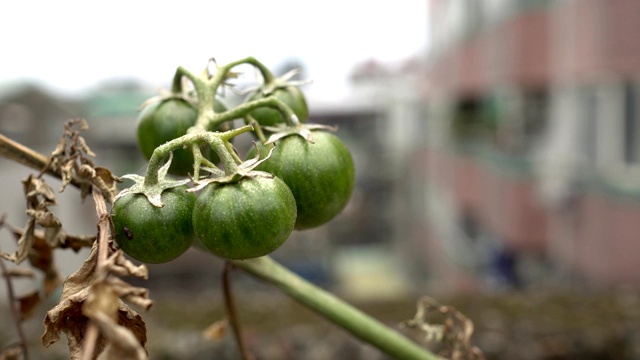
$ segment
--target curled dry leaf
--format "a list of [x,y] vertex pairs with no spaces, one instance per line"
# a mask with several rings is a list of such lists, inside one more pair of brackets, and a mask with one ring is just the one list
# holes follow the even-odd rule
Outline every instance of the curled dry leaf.
[[[38,305],[46,298],[62,283],[62,279],[53,259],[53,250],[46,242],[42,236],[33,235],[38,232],[32,232],[28,243],[31,244],[30,249],[26,249],[28,244],[23,242],[23,246],[22,251],[26,251],[26,256],[31,266],[43,272],[44,276],[42,279],[42,294],[38,291],[34,291],[17,299],[19,304],[21,321],[31,316]],[[17,267],[11,270],[8,275],[14,277],[35,277],[32,269]],[[20,229],[15,228],[4,222],[0,222],[0,227],[4,227],[8,228],[17,240],[19,244],[25,233]]]
[[118,192],[117,185],[121,181],[118,177],[111,173],[109,169],[102,167],[94,167],[95,172],[92,179],[94,184],[101,190],[102,194],[106,197],[109,202],[113,203],[115,197]]
[[[26,197],[27,207],[27,214],[30,216],[23,232],[18,240],[18,248],[14,254],[0,253],[1,257],[19,264],[26,259],[28,254],[32,247],[35,240],[34,232],[36,224],[39,222],[56,226],[54,217],[48,210],[48,206],[55,204],[55,197],[49,186],[40,178],[31,175],[23,181],[23,189]],[[5,226],[3,220],[1,225]]]
[[121,302],[119,295],[112,285],[104,281],[93,284],[87,298],[82,307],[82,313],[95,322],[106,340],[106,345],[102,353],[100,354],[99,359],[124,359],[141,360],[146,358],[146,353],[140,340],[131,329],[119,325],[119,310]]
[[[88,125],[85,119],[71,119],[64,124],[65,131],[54,151],[50,155],[47,167],[60,174],[62,181],[62,186],[60,190],[62,192],[71,181],[79,176],[80,166],[86,164],[93,166],[93,164],[87,156],[95,156],[78,132],[88,129]],[[88,194],[91,186],[90,182],[84,181],[79,183],[81,184],[81,194]]]
[[26,295],[19,297],[18,300],[20,312],[20,320],[22,321],[29,318],[33,315],[35,310],[42,300],[40,295],[38,291],[34,291]]
[[92,185],[95,185],[110,202],[112,203],[117,192],[116,183],[121,181],[107,169],[103,167],[95,167],[90,157],[96,157],[87,144],[84,138],[80,136],[80,132],[88,129],[88,125],[85,119],[73,119],[65,122],[65,131],[54,151],[50,154],[48,163],[45,167],[59,174],[62,180],[61,192],[65,189],[67,185],[73,181],[78,185],[83,199],[90,193]]
[[[112,275],[101,276],[96,270],[97,262],[97,242],[81,268],[69,277],[64,283],[60,302],[47,313],[44,322],[45,331],[42,337],[42,342],[45,348],[59,340],[61,331],[67,336],[71,358],[80,358],[82,343],[89,319],[96,321],[103,335],[98,341],[95,348],[97,354],[108,350],[110,354],[120,354],[131,350],[132,338],[137,342],[135,354],[147,352],[143,349],[146,343],[146,326],[141,316],[124,303],[121,298],[146,308],[153,304],[148,298],[147,290],[134,287]],[[146,269],[132,265],[110,245],[109,250],[111,254],[106,265],[108,275],[112,268],[125,275],[146,275]],[[138,358],[121,356],[121,358]]]
[[16,343],[8,346],[3,349],[0,353],[0,360],[18,360],[23,359],[23,357],[24,353],[22,344],[18,343]]
[[[445,348],[440,355],[455,360],[478,360],[485,359],[480,349],[471,345],[470,339],[473,333],[473,322],[452,306],[448,306],[440,305],[435,299],[425,296],[418,300],[416,315],[411,319],[406,321],[401,325],[411,328],[416,329],[424,333],[426,341],[430,342],[435,340],[442,344]],[[427,320],[433,315],[439,316],[442,320],[440,324],[432,324]]]
[[228,319],[222,319],[215,322],[207,327],[202,333],[204,339],[212,341],[218,341],[222,339],[226,330],[228,326]]

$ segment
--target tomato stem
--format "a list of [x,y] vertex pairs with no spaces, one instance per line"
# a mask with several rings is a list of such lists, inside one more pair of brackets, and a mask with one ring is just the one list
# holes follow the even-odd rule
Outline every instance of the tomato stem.
[[264,143],[268,140],[267,139],[263,132],[261,127],[257,121],[250,115],[246,115],[244,118],[246,124],[250,125],[254,127],[254,131],[260,142],[260,143]]
[[259,278],[274,285],[289,296],[360,338],[390,355],[394,358],[403,359],[442,360],[442,358],[422,348],[399,333],[389,328],[373,318],[336,297],[332,294],[317,287],[287,269],[266,255],[265,257],[237,261],[232,261],[234,265]]
[[272,83],[277,80],[274,74],[263,64],[254,57],[248,57],[229,63],[221,67],[219,67],[219,71],[224,71],[225,73],[232,69],[232,68],[242,64],[249,64],[253,66],[259,70],[262,76],[265,83]]
[[215,114],[209,125],[211,126],[215,126],[229,120],[233,119],[242,118],[248,115],[254,109],[262,107],[270,107],[280,112],[286,120],[288,126],[296,126],[299,124],[299,120],[293,111],[282,101],[274,97],[268,97],[244,103],[223,113]]
[[196,76],[185,68],[181,66],[177,68],[177,69],[173,79],[172,86],[172,93],[179,94],[183,92],[183,85],[182,81],[183,77],[187,77],[193,84],[195,82]]
[[247,360],[253,359],[244,341],[242,334],[239,318],[236,309],[232,291],[230,276],[231,272],[233,269],[233,264],[229,262],[226,262],[222,273],[222,280],[224,300],[228,321],[232,328],[235,339],[242,359]]
[[226,175],[234,173],[240,160],[233,150],[230,143],[228,148],[226,144],[232,138],[243,133],[253,130],[252,126],[248,125],[221,133],[203,131],[196,128],[190,128],[187,134],[163,144],[157,147],[149,160],[144,182],[145,186],[155,186],[159,181],[158,173],[169,153],[177,149],[187,146],[191,147],[194,157],[194,179],[198,179],[200,165],[204,163],[208,166],[212,165],[209,161],[204,158],[199,149],[199,145],[206,143],[214,150],[221,159],[224,169]]
[[[233,109],[216,114],[214,108],[218,89],[229,76],[230,71],[235,67],[242,64],[249,64],[260,70],[265,83],[272,83],[277,80],[271,71],[254,57],[248,57],[220,66],[216,66],[215,74],[211,74],[207,68],[198,77],[182,66],[178,67],[174,76],[172,87],[173,93],[183,93],[183,77],[189,78],[195,89],[197,100],[197,110],[198,116],[194,125],[187,131],[187,135],[164,144],[157,148],[149,161],[145,184],[154,185],[159,181],[157,172],[169,152],[178,148],[190,145],[194,158],[194,180],[198,180],[200,167],[205,160],[199,149],[195,144],[205,142],[215,151],[222,161],[225,174],[229,175],[237,170],[237,165],[242,162],[229,142],[231,138],[243,132],[254,130],[252,126],[245,127],[241,132],[225,132],[222,138],[199,135],[217,127],[223,123],[248,116],[249,112],[260,107],[269,107],[281,112],[288,126],[296,126],[300,124],[294,112],[282,101],[274,97],[269,97],[245,103]],[[265,136],[258,130],[261,142]]]

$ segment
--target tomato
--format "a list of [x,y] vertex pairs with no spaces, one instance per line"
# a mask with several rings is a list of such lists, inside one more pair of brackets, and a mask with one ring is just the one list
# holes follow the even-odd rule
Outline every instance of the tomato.
[[197,198],[193,213],[193,225],[195,233],[201,243],[214,254],[227,259],[247,259],[266,255],[272,252],[282,245],[293,231],[296,215],[296,207],[293,195],[284,182],[276,177],[270,178],[256,176],[244,178],[237,182],[225,184],[211,183],[204,188]]
[[[321,131],[311,131],[315,143],[308,142],[300,136],[294,135],[287,136],[279,140],[270,158],[255,169],[271,173],[282,179],[291,190],[295,197],[297,208],[297,218],[295,228],[300,230],[316,227],[329,221],[342,211],[348,202],[354,187],[355,179],[355,173],[353,161],[349,151],[340,139],[331,132]],[[269,153],[265,147],[261,147],[261,154]],[[255,150],[251,150],[248,156],[255,156]]]
[[[150,159],[156,147],[181,136],[185,135],[188,129],[196,123],[197,117],[197,112],[196,108],[185,100],[177,98],[169,98],[146,106],[140,114],[138,118],[137,139],[141,150],[146,159]],[[173,152],[173,160],[169,169],[169,173],[183,176],[193,172],[193,156],[190,150],[186,149],[178,149]],[[215,163],[218,162],[217,156],[207,148],[203,148],[202,153]],[[219,99],[215,104],[214,111],[218,112],[222,112],[226,110],[226,106]],[[207,129],[211,131],[216,129]]]
[[191,220],[192,212],[197,196],[191,192],[186,192],[184,188],[174,188],[162,192],[161,197],[164,207],[160,208],[153,206],[143,194],[129,194],[117,199],[113,206],[112,216],[115,240],[118,245],[126,254],[135,259],[147,263],[163,263],[173,260],[185,252],[192,244],[195,238]]
[[[260,90],[248,99],[251,100],[257,100],[269,96],[273,96],[285,103],[296,115],[301,123],[306,122],[309,116],[307,104],[305,97],[301,90],[295,86],[290,85],[283,87],[279,87],[270,94],[265,96]],[[250,112],[250,114],[260,125],[267,126],[273,126],[277,124],[285,122],[281,113],[276,109],[268,107],[260,107]]]

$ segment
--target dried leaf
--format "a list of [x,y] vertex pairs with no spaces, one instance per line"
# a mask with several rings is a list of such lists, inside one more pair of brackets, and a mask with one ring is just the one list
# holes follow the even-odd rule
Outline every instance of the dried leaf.
[[131,286],[131,285],[116,277],[109,277],[109,284],[111,289],[118,297],[136,305],[146,310],[150,309],[153,305],[153,301],[148,298],[148,290],[143,288]]
[[0,257],[13,262],[19,264],[27,258],[28,253],[32,246],[35,240],[34,232],[35,222],[34,218],[30,218],[27,222],[26,226],[24,231],[18,240],[18,248],[14,254],[10,254],[2,252],[0,252]]
[[212,324],[205,329],[202,334],[204,339],[212,341],[218,341],[222,339],[226,330],[228,326],[228,322],[226,318],[221,320],[217,321]]
[[54,259],[53,250],[42,237],[35,235],[34,242],[28,256],[29,263],[34,267],[42,271],[45,275],[43,281],[44,296],[47,297],[62,283],[62,278],[55,264]]
[[[23,188],[27,198],[27,208],[33,209],[37,208],[39,204],[50,205],[55,204],[55,195],[50,187],[42,178],[34,176],[35,175],[31,174],[23,181]],[[42,196],[42,200],[37,199],[40,196]]]
[[[436,340],[444,345],[445,349],[440,355],[453,359],[461,359],[480,360],[485,358],[479,348],[471,345],[470,340],[473,333],[473,322],[453,307],[440,305],[435,299],[425,296],[419,300],[416,313],[413,319],[404,322],[403,325],[411,328],[415,328],[424,333],[426,341],[432,341]],[[437,314],[443,318],[442,324],[431,324],[427,321],[427,317],[433,313]]]
[[18,298],[20,313],[21,321],[29,318],[33,315],[36,307],[40,304],[42,300],[38,291],[34,291],[26,295]]
[[[98,359],[146,359],[146,353],[144,349],[144,343],[130,330],[118,324],[119,310],[120,300],[119,295],[114,289],[112,285],[105,282],[100,282],[93,285],[88,297],[85,302],[82,309],[83,314],[95,322],[106,339],[108,344],[103,352]],[[146,334],[143,340],[146,341]]]
[[59,173],[62,180],[62,185],[60,191],[63,191],[70,182],[77,180],[74,184],[79,184],[82,198],[89,194],[91,187],[91,179],[92,175],[83,174],[81,170],[84,165],[93,168],[93,163],[88,157],[96,156],[87,145],[85,139],[79,135],[79,132],[88,129],[88,125],[85,119],[73,119],[65,122],[65,131],[58,144],[55,150],[50,154],[47,168],[55,172]]
[[122,276],[134,276],[139,277],[144,279],[148,279],[148,269],[143,265],[136,266],[124,256],[124,254],[121,250],[117,250],[108,258],[107,262],[107,266],[110,272]]
[[[78,141],[77,141],[80,148],[83,152],[92,157],[93,157],[97,156],[91,150],[86,143],[85,139],[82,137],[78,136]],[[84,127],[80,129],[82,130],[86,130],[88,129],[88,125],[85,120],[84,122]]]
[[0,353],[0,360],[18,360],[23,359],[23,347],[20,343],[16,343],[9,346],[4,349]]
[[113,175],[109,169],[102,167],[94,167],[95,173],[93,180],[94,183],[100,190],[109,202],[113,203],[115,197],[118,192],[117,183],[121,181],[117,176]]
[[[35,237],[34,233],[36,225],[40,225],[49,230],[48,236],[53,237],[57,237],[61,227],[59,220],[48,210],[48,206],[55,204],[55,196],[49,186],[41,178],[31,175],[23,181],[23,189],[26,196],[27,207],[26,212],[30,217],[25,227],[18,240],[18,248],[15,254],[0,253],[1,257],[19,264],[26,258],[32,247],[35,241]],[[2,225],[5,226],[3,220]]]
[[[130,349],[131,340],[129,335],[121,335],[127,331],[134,336],[140,348],[144,350],[146,342],[146,326],[141,316],[126,305],[120,298],[134,299],[136,303],[143,303],[142,299],[147,298],[147,290],[134,287],[113,276],[101,277],[96,273],[97,257],[97,241],[90,254],[80,269],[66,279],[64,283],[60,303],[47,313],[44,322],[45,332],[42,337],[43,346],[47,347],[60,339],[60,332],[64,333],[68,339],[70,354],[80,355],[82,343],[89,319],[88,314],[100,327],[105,337],[100,337],[96,345],[96,353],[100,353],[109,349],[110,353]],[[114,336],[123,336],[122,343],[114,344],[113,339],[109,337],[112,332]],[[138,269],[137,273],[147,273],[131,265],[122,266],[122,268]],[[84,304],[91,296],[91,300],[83,312]],[[108,320],[122,328],[112,328]],[[113,308],[117,309],[117,316],[113,317]],[[144,308],[151,306],[151,301],[147,299],[148,304]],[[112,253],[110,259],[119,257]],[[109,247],[110,251],[117,253],[113,248]]]
[[97,257],[97,246],[94,246],[90,254],[81,267],[81,268],[67,278],[64,282],[60,301],[56,306],[47,312],[44,322],[45,332],[42,337],[42,342],[45,347],[49,346],[60,339],[60,332],[64,332],[69,340],[70,353],[79,352],[77,348],[81,344],[88,320],[82,313],[81,308],[83,302],[88,297],[90,286],[96,279],[95,269]]

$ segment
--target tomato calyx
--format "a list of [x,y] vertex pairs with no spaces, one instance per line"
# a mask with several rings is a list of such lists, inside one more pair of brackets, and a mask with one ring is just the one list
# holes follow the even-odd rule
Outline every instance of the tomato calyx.
[[190,179],[176,180],[167,179],[166,176],[173,157],[172,153],[170,153],[168,161],[158,170],[158,183],[151,185],[145,183],[145,177],[135,174],[127,174],[120,177],[134,181],[133,185],[123,190],[115,197],[114,202],[119,198],[129,194],[141,194],[145,195],[150,203],[155,206],[160,208],[165,206],[161,200],[161,195],[163,191],[185,185],[191,181]]
[[336,126],[332,126],[317,124],[300,124],[296,126],[289,126],[282,124],[279,126],[269,127],[265,126],[264,129],[272,133],[264,144],[265,145],[273,144],[277,141],[288,136],[296,135],[301,137],[311,143],[315,142],[311,133],[313,130],[321,130],[335,132],[338,130]]
[[301,69],[297,68],[289,71],[281,76],[265,82],[259,85],[250,87],[242,91],[239,91],[238,94],[242,95],[254,93],[258,92],[262,95],[266,97],[272,94],[277,90],[286,88],[292,86],[298,87],[302,85],[306,85],[312,83],[312,79],[300,80],[290,80],[295,76],[301,72]]
[[268,154],[264,158],[260,158],[259,148],[256,145],[257,155],[253,158],[245,161],[239,164],[233,173],[216,177],[198,180],[196,186],[188,190],[193,192],[201,190],[210,183],[225,184],[235,183],[245,178],[261,177],[268,178],[274,178],[273,174],[267,172],[256,170],[254,169],[268,159],[269,159],[274,149],[274,146],[270,149]]

